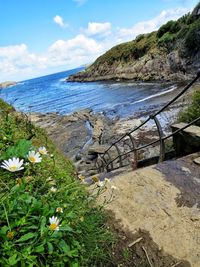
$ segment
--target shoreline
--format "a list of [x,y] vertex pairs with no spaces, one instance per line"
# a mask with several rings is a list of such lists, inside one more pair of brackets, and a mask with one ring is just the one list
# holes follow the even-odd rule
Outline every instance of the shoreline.
[[[32,123],[46,130],[48,135],[62,152],[72,160],[78,172],[85,175],[86,173],[90,175],[95,174],[96,170],[94,164],[99,152],[104,151],[115,141],[127,132],[140,125],[143,120],[160,108],[160,104],[156,106],[152,106],[148,111],[140,111],[126,118],[118,118],[112,119],[101,113],[95,113],[90,109],[85,109],[74,113],[70,115],[61,115],[54,113],[45,114],[37,113],[29,113],[27,114]],[[150,123],[132,135],[138,143],[150,142],[157,139],[158,137],[157,129],[153,120]],[[179,111],[185,104],[179,102],[176,106],[169,109],[163,113],[160,119],[161,125],[164,126],[164,132],[166,133],[170,131],[169,123],[171,124],[177,117]],[[153,155],[158,153],[158,149],[154,147],[143,153]],[[122,143],[121,148],[124,149]]]
[[[85,175],[87,174],[92,175],[96,173],[95,160],[99,153],[103,153],[110,145],[125,134],[141,124],[147,117],[154,114],[167,103],[177,94],[177,89],[171,93],[173,94],[166,95],[165,100],[158,104],[153,100],[152,104],[148,106],[148,110],[144,107],[125,117],[114,116],[110,118],[106,112],[95,112],[89,108],[77,111],[69,115],[61,115],[57,113],[49,113],[45,114],[37,113],[27,113],[28,117],[35,125],[45,129],[52,140],[63,153],[72,160],[78,172]],[[176,121],[180,110],[188,106],[193,91],[197,89],[198,84],[191,88],[188,92],[159,115],[157,116],[162,127],[164,134],[167,134],[171,132],[170,125]],[[148,124],[143,127],[135,133],[132,134],[138,145],[146,144],[152,141],[159,139],[158,132],[154,120],[150,120]],[[157,156],[159,152],[159,143],[158,146],[151,147],[142,152],[144,157],[153,156]],[[120,144],[120,148],[123,151],[127,151],[127,144]],[[116,151],[114,151],[112,156],[116,157]],[[180,88],[178,90],[179,93]]]

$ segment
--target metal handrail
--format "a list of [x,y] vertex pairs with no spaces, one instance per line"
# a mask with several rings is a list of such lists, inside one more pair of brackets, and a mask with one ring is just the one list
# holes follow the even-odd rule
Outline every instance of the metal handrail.
[[[105,168],[108,170],[109,165],[112,165],[113,168],[113,162],[119,158],[120,158],[120,167],[122,166],[121,159],[122,161],[122,157],[127,155],[132,152],[136,152],[147,147],[155,144],[160,141],[160,160],[161,162],[164,158],[165,150],[164,140],[165,140],[171,137],[175,134],[185,129],[196,122],[200,120],[200,118],[198,118],[182,128],[178,130],[167,136],[164,136],[162,129],[158,120],[156,116],[158,115],[167,108],[179,98],[197,81],[200,76],[200,69],[199,69],[194,79],[184,87],[184,89],[180,92],[171,100],[159,110],[155,113],[151,115],[137,127],[126,133],[121,137],[110,145],[108,149],[107,148],[103,154],[104,155],[100,155],[101,161],[105,163],[105,156],[109,151],[112,147],[116,147],[118,154],[119,155],[112,160],[111,159],[107,164],[103,164],[103,168]],[[159,139],[145,145],[139,147],[135,147],[131,150],[123,154],[120,154],[120,152],[117,146],[117,142],[118,143],[122,140],[127,137],[131,138],[131,134],[142,127],[143,126],[151,120],[152,119],[155,121],[159,135]],[[98,167],[99,170],[102,167]],[[109,154],[109,158],[110,160],[110,155]]]
[[[162,142],[163,141],[182,131],[190,126],[195,123],[199,121],[200,121],[200,117],[198,117],[198,118],[192,121],[192,122],[177,130],[167,136],[161,138]],[[155,144],[161,141],[159,140],[161,139],[156,139],[158,140],[152,141],[152,142],[136,148],[127,152],[123,154],[121,154],[121,157],[125,156],[132,152],[137,151],[138,151],[147,147]],[[106,168],[117,159],[118,159],[119,156],[118,156],[115,158],[107,164],[105,165],[105,169]]]

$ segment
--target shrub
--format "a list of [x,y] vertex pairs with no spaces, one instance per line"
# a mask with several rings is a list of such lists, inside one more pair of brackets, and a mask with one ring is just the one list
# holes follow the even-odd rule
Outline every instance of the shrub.
[[167,32],[158,40],[158,44],[163,45],[167,45],[171,43],[175,40],[175,36],[172,34],[168,32]]
[[135,41],[138,42],[145,37],[145,34],[140,34],[136,37]]
[[[179,121],[186,122],[188,123],[199,117],[200,117],[200,87],[199,90],[198,90],[193,94],[192,98],[192,102],[190,106],[185,110],[181,112],[180,111],[179,117]],[[200,126],[200,122],[199,120],[196,124],[196,125]]]
[[179,22],[175,21],[171,21],[173,20],[167,22],[167,23],[160,27],[157,33],[157,37],[160,38],[166,33],[175,33],[179,31],[180,30],[180,26]]
[[200,41],[200,18],[197,20],[192,24],[191,24],[189,29],[185,37],[185,44],[186,48],[192,52],[196,53],[197,52],[200,50],[200,45],[199,47]]

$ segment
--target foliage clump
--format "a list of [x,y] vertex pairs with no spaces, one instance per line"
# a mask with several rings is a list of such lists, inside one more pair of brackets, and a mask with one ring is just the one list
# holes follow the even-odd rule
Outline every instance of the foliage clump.
[[[194,92],[192,97],[192,101],[191,105],[179,114],[179,121],[188,123],[191,122],[196,119],[200,117],[200,87],[198,90]],[[200,121],[199,121],[195,124],[198,126],[200,126]]]
[[200,17],[199,19],[192,23],[189,29],[188,29],[187,33],[185,37],[185,45],[187,49],[193,53],[198,52],[200,48],[199,49],[200,39]]
[[[15,112],[15,110],[1,100],[0,105],[0,208],[0,266],[67,266],[72,267],[101,266],[105,266],[105,262],[109,262],[109,248],[112,241],[112,237],[105,223],[106,217],[100,206],[95,206],[95,196],[89,194],[85,188],[85,185],[78,181],[75,171],[70,161],[63,156],[54,146],[43,131],[35,127],[27,120],[26,116]],[[19,164],[18,168],[12,164]]]

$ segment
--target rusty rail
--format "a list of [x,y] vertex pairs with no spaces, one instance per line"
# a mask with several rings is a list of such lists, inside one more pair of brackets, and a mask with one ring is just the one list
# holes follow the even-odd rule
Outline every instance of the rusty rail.
[[[199,69],[194,79],[184,87],[184,89],[180,92],[171,100],[158,111],[154,114],[150,115],[147,119],[138,126],[133,129],[127,133],[126,133],[116,141],[112,143],[109,147],[103,154],[99,154],[96,163],[96,165],[98,172],[102,172],[106,170],[108,172],[115,169],[123,167],[123,159],[126,159],[129,154],[130,156],[130,153],[134,153],[134,158],[135,166],[137,166],[138,158],[138,152],[143,149],[153,145],[157,143],[160,143],[160,153],[159,160],[160,162],[164,160],[165,156],[165,140],[171,137],[179,132],[183,130],[200,120],[200,117],[194,120],[190,123],[182,128],[166,136],[165,137],[160,123],[157,117],[157,116],[165,110],[173,103],[183,95],[200,77],[200,69]],[[150,120],[154,120],[155,124],[157,128],[159,139],[156,140],[144,145],[137,147],[137,145],[132,135],[132,133],[133,133],[138,130],[149,122]],[[124,153],[121,153],[119,148],[118,145],[119,142],[124,140],[128,137],[130,140],[132,145],[132,149]],[[110,152],[113,147],[114,149],[114,146],[116,150],[118,155],[113,159],[111,157]],[[118,161],[119,165],[118,167],[114,167],[114,166],[113,162]],[[106,159],[106,155],[108,159],[107,161]]]

